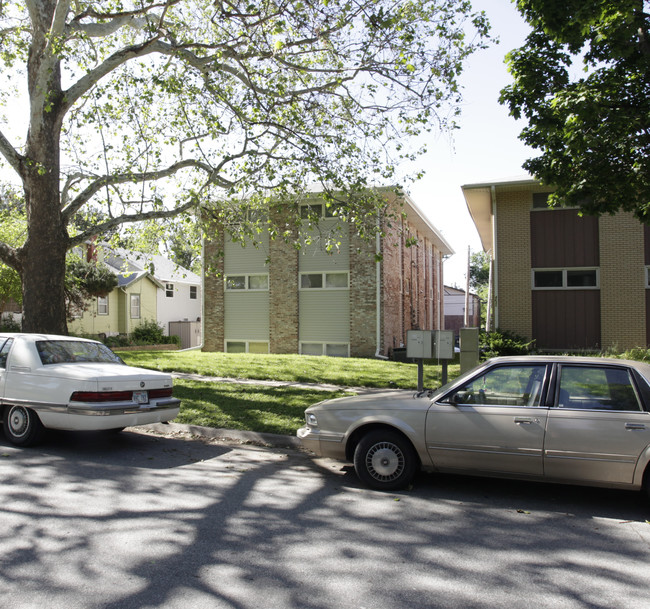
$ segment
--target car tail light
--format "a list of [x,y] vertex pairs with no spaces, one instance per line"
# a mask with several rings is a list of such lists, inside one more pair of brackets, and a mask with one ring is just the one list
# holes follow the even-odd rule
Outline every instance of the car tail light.
[[84,402],[102,402],[125,401],[132,401],[133,397],[133,391],[107,391],[101,392],[79,391],[73,393],[70,399],[71,401]]
[[172,386],[167,388],[155,389],[150,389],[148,392],[150,399],[156,399],[161,398],[172,397]]

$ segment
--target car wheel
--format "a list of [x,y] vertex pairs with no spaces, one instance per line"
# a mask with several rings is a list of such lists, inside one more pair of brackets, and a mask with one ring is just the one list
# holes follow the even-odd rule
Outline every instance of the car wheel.
[[418,458],[410,442],[398,433],[388,430],[378,430],[367,433],[360,441],[354,451],[354,468],[361,481],[369,487],[381,490],[394,490],[403,488],[411,482],[418,469]]
[[36,444],[42,439],[44,432],[44,428],[38,416],[32,409],[21,406],[8,406],[4,408],[3,419],[3,426],[5,436],[10,443],[19,446],[30,446]]

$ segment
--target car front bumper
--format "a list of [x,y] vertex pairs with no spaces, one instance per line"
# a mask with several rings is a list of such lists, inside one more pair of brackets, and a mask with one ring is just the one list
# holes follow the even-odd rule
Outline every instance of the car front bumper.
[[307,426],[299,428],[296,434],[303,447],[311,451],[319,456],[341,460],[345,460],[345,453],[344,434],[340,434],[331,432],[325,432],[317,428]]

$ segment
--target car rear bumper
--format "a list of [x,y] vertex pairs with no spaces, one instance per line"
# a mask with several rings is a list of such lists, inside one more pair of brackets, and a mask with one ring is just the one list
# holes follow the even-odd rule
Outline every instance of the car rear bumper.
[[[175,419],[179,413],[181,401],[175,398],[158,399],[155,403],[139,405],[134,403],[70,404],[50,404],[11,400],[10,404],[28,407],[35,411],[45,428],[73,431],[96,431],[165,422]],[[9,406],[9,401],[4,403]]]

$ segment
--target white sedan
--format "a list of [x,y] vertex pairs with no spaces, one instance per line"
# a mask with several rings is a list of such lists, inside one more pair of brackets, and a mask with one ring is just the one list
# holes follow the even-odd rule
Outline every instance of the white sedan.
[[125,427],[173,420],[179,413],[180,401],[172,396],[172,379],[169,374],[128,366],[106,346],[96,341],[65,336],[19,333],[0,333],[0,404],[4,433],[8,441],[17,446],[31,446],[40,440],[46,428],[64,430],[120,430]]

